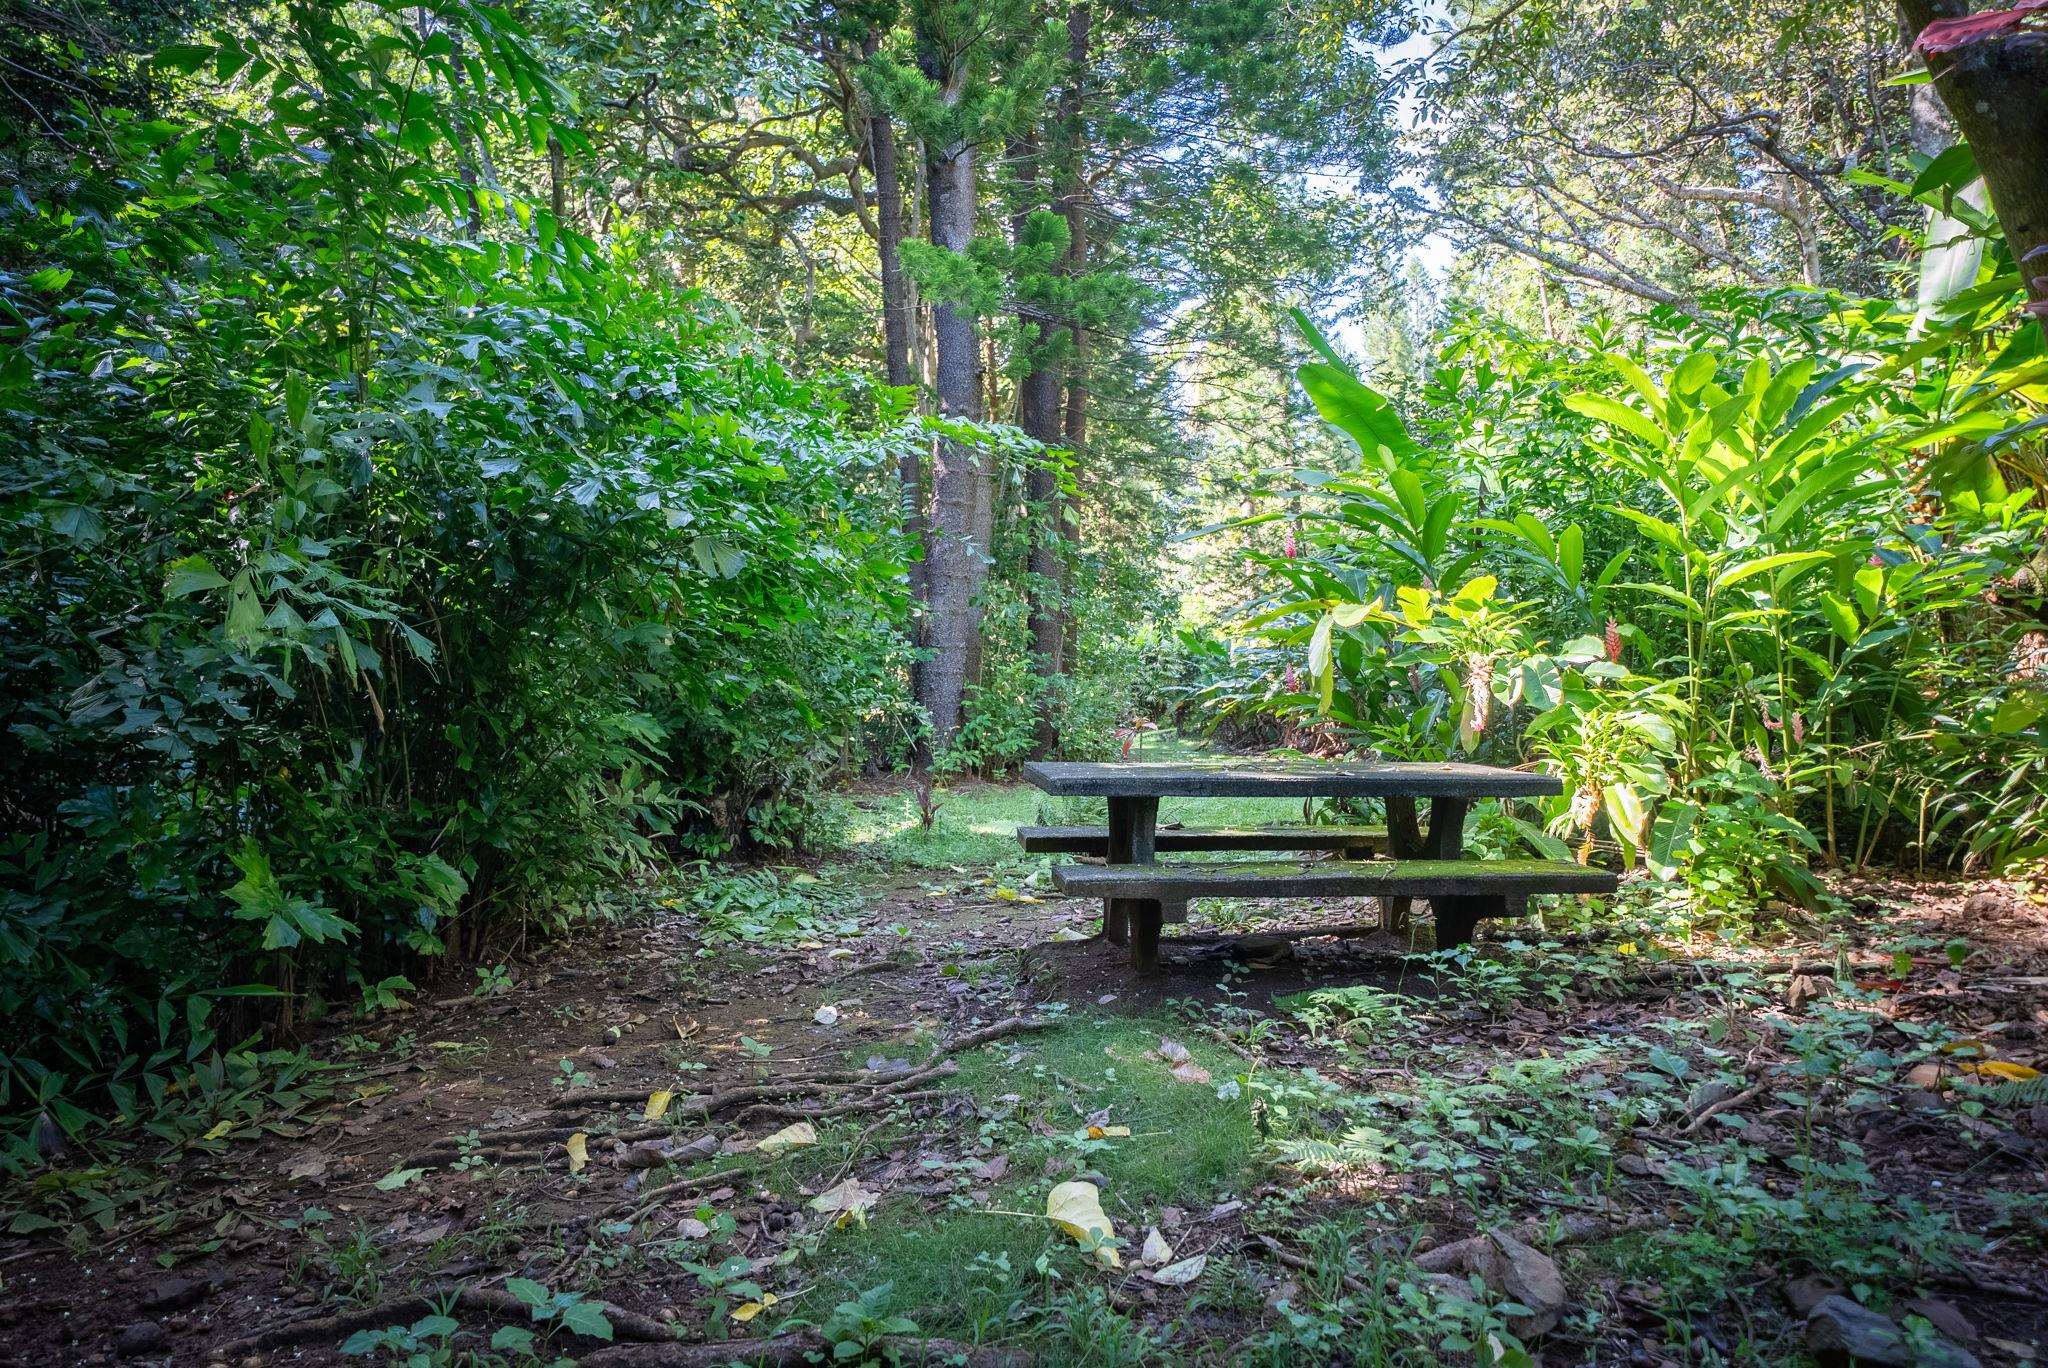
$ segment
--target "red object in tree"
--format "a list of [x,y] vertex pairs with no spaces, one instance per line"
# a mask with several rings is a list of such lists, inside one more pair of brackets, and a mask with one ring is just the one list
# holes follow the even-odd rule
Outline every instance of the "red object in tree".
[[2009,8],[1986,11],[1961,17],[1934,21],[1926,26],[1915,41],[1915,49],[1923,54],[1947,52],[2015,31],[2033,14],[2048,14],[2048,0],[2018,0]]

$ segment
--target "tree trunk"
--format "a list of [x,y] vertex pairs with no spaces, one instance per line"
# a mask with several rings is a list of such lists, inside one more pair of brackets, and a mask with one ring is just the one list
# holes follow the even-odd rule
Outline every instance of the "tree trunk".
[[[874,179],[886,376],[890,386],[909,387],[917,381],[912,362],[912,301],[909,282],[902,268],[901,249],[905,234],[905,207],[895,127],[887,110],[867,110],[867,138],[870,167]],[[918,558],[910,563],[906,577],[910,601],[906,637],[912,651],[908,682],[912,699],[922,699],[928,603],[927,560],[930,553],[930,519],[925,497],[923,452],[916,443],[905,443],[898,461],[900,523],[906,544],[916,548]],[[879,35],[871,32],[865,42],[865,54],[871,58],[879,48]],[[928,759],[921,747],[913,762],[921,764]]]
[[[985,575],[989,472],[977,451],[967,445],[941,438],[934,451],[931,552],[928,558],[930,659],[925,668],[923,703],[930,721],[932,748],[943,749],[959,730],[976,600]],[[935,391],[942,414],[980,420],[981,379],[978,328],[974,318],[944,302],[932,308],[935,349]],[[973,235],[976,207],[975,149],[965,143],[932,149],[927,171],[930,235],[933,246],[957,252],[967,250]]]
[[[1088,236],[1085,212],[1087,139],[1084,117],[1085,79],[1089,69],[1092,16],[1088,3],[1071,5],[1066,19],[1068,82],[1061,98],[1060,119],[1064,153],[1060,170],[1063,180],[1060,209],[1067,221],[1070,237],[1066,269],[1070,278],[1085,275],[1088,265]],[[1064,444],[1078,463],[1085,452],[1087,434],[1086,336],[1078,319],[1070,321],[1062,435]],[[1060,560],[1060,667],[1063,672],[1073,670],[1078,658],[1078,620],[1072,609],[1072,559],[1079,546],[1079,514],[1068,497],[1057,500],[1061,538],[1067,555]]]
[[[911,362],[911,330],[909,298],[900,256],[905,227],[903,190],[899,173],[896,135],[892,119],[886,111],[877,109],[868,112],[868,150],[875,191],[886,375],[890,386],[908,386],[915,382]],[[867,45],[871,55],[877,44],[872,36]]]
[[[1993,37],[1925,57],[1935,89],[1973,151],[2003,231],[2039,313],[2048,312],[2048,206],[2048,34],[2018,33]],[[1907,29],[1916,39],[1930,23],[1971,13],[1967,0],[1898,0]]]
[[[1060,539],[1062,512],[1058,474],[1049,455],[1033,458],[1025,476],[1027,545],[1025,585],[1033,675],[1040,681],[1033,758],[1045,758],[1058,746],[1058,698],[1053,683],[1063,671],[1065,651],[1062,611]],[[1022,431],[1049,449],[1062,445],[1061,370],[1054,353],[1062,328],[1041,303],[1021,304],[1017,316],[1030,368],[1019,380],[1016,397],[1016,424]],[[1031,215],[1038,207],[1038,144],[1034,135],[1018,139],[1011,149],[1022,191],[1012,223],[1013,244],[1023,242]]]

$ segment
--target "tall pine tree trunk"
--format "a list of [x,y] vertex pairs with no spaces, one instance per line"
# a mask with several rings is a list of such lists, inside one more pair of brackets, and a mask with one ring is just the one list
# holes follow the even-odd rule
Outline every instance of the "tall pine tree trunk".
[[[1034,755],[1042,759],[1058,746],[1058,695],[1054,684],[1064,667],[1060,541],[1062,502],[1056,470],[1048,457],[1034,458],[1026,473],[1024,491],[1027,544],[1025,583],[1032,670],[1041,685],[1035,725]],[[1057,352],[1062,327],[1043,304],[1027,301],[1018,307],[1018,323],[1030,369],[1017,382],[1016,426],[1048,449],[1062,446],[1061,367]],[[1031,214],[1039,209],[1038,142],[1034,133],[1015,140],[1010,151],[1020,184],[1019,206],[1012,220],[1013,245],[1026,241]]]
[[[1066,20],[1068,81],[1061,98],[1060,121],[1063,146],[1060,170],[1063,180],[1060,208],[1069,228],[1067,273],[1076,279],[1088,273],[1088,251],[1085,173],[1088,150],[1084,107],[1086,74],[1089,70],[1092,16],[1087,3],[1072,4]],[[1086,336],[1078,319],[1070,321],[1062,434],[1064,444],[1078,464],[1084,455],[1087,438]],[[1057,500],[1061,538],[1066,554],[1059,562],[1061,669],[1070,672],[1078,662],[1078,620],[1072,609],[1072,563],[1079,546],[1079,513],[1069,498]]]
[[[890,386],[909,387],[917,382],[912,359],[914,306],[909,279],[903,269],[901,251],[906,231],[905,196],[899,168],[899,151],[894,123],[886,110],[875,106],[867,111],[867,151],[874,181],[886,376]],[[916,443],[906,443],[898,460],[900,524],[906,542],[917,547],[918,558],[911,563],[906,577],[910,600],[906,636],[913,655],[907,671],[911,698],[923,699],[928,593],[927,559],[930,553],[930,520],[925,496],[923,452]],[[879,48],[879,34],[870,32],[863,49],[871,59]],[[913,761],[921,766],[928,758],[921,746]]]
[[[922,702],[930,719],[932,748],[943,749],[959,730],[978,595],[986,572],[987,523],[991,515],[989,471],[979,453],[969,446],[941,438],[933,452],[931,547],[927,563],[929,579],[928,637],[930,654],[924,673]],[[978,327],[973,316],[944,303],[932,305],[935,352],[935,390],[942,414],[976,420],[982,418]],[[956,143],[931,149],[927,170],[930,238],[934,246],[963,253],[972,241],[976,211],[975,149],[967,143]]]

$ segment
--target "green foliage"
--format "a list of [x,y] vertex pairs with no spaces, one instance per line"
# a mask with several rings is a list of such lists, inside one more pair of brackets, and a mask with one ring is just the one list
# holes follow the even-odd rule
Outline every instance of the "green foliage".
[[1866,861],[1882,846],[1982,864],[2042,850],[2048,790],[2039,779],[2037,542],[2043,525],[2026,454],[2048,377],[2036,330],[2017,326],[2016,297],[2002,279],[1961,294],[1930,318],[1875,300],[1799,308],[1774,296],[1725,294],[1699,315],[1648,315],[1630,342],[1597,323],[1571,343],[1537,340],[1472,315],[1454,322],[1414,434],[1301,317],[1318,360],[1298,370],[1303,390],[1354,450],[1330,469],[1272,472],[1264,489],[1282,502],[1235,525],[1286,524],[1281,552],[1251,551],[1268,582],[1233,624],[1245,643],[1204,656],[1199,702],[1221,713],[1267,712],[1406,760],[1466,754],[1502,763],[1539,762],[1566,783],[1540,824],[1509,820],[1539,850],[1590,857],[1603,841],[1685,887],[1696,929],[1753,916],[1760,903],[1818,904],[1813,858]]
[[0,845],[6,1109],[37,1102],[75,1130],[88,1104],[162,1092],[182,1066],[224,1054],[205,1018],[228,1000],[243,1031],[266,1005],[289,1017],[320,1011],[350,982],[370,1008],[395,1000],[411,960],[596,911],[668,838],[710,847],[799,844],[809,835],[817,790],[893,692],[899,561],[890,509],[865,476],[892,459],[902,410],[839,374],[798,382],[764,357],[717,303],[645,281],[628,253],[462,175],[482,152],[580,144],[559,91],[502,12],[454,5],[419,23],[399,9],[294,7],[263,31],[230,28],[157,54],[162,107],[138,113],[84,103],[55,113],[66,136],[17,148],[27,172],[0,214],[0,418],[7,577],[0,656],[7,677],[5,803],[26,818]]

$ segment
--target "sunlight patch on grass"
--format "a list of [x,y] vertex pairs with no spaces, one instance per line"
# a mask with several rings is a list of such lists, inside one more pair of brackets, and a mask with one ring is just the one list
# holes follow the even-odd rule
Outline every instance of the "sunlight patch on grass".
[[[1010,1322],[1020,1299],[1047,1290],[1034,1265],[1044,1255],[1066,1284],[1085,1284],[1099,1275],[1087,1253],[1042,1218],[1047,1191],[1058,1182],[1081,1176],[1098,1183],[1119,1238],[1134,1250],[1163,1205],[1179,1205],[1194,1212],[1243,1187],[1261,1145],[1246,1100],[1220,1100],[1217,1091],[1242,1067],[1233,1055],[1165,1020],[1077,1018],[1046,1034],[988,1046],[963,1059],[953,1085],[971,1091],[981,1112],[982,1149],[971,1131],[927,1139],[921,1176],[927,1181],[963,1171],[953,1165],[1005,1156],[1010,1172],[976,1203],[964,1174],[952,1199],[885,1195],[866,1226],[833,1231],[816,1257],[814,1298],[824,1306],[884,1282],[894,1283],[893,1305],[927,1331],[972,1339],[997,1337]],[[1178,1039],[1214,1078],[1208,1085],[1180,1081],[1156,1054],[1162,1035]],[[1131,1127],[1128,1138],[1088,1140],[1088,1116],[1107,1111],[1107,1123]],[[1038,1135],[1032,1121],[1041,1120],[1055,1133]],[[920,1138],[898,1134],[894,1146]]]

